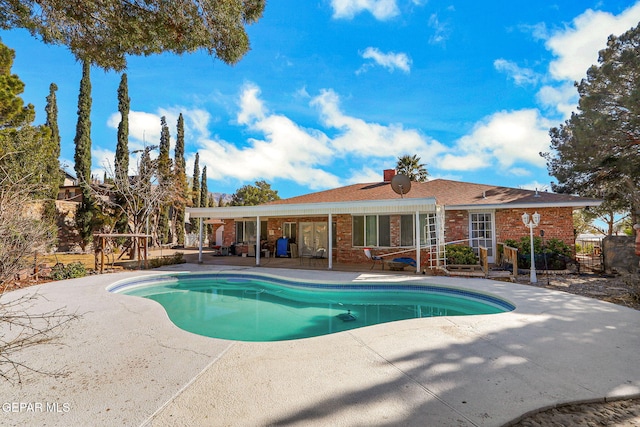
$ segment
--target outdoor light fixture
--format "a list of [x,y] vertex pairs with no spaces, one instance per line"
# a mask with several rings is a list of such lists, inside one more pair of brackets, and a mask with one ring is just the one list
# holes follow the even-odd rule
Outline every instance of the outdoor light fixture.
[[534,246],[533,232],[533,228],[538,226],[540,223],[540,216],[541,215],[536,212],[531,216],[525,212],[522,216],[522,221],[525,226],[529,227],[530,231],[531,258],[530,277],[530,283],[537,283],[536,271],[535,267]]

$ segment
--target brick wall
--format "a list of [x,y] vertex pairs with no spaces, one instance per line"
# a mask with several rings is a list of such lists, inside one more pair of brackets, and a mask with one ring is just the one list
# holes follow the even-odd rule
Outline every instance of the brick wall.
[[[541,216],[540,225],[534,229],[534,236],[540,236],[540,230],[544,230],[545,234],[545,239],[558,239],[573,247],[575,243],[575,238],[572,213],[573,209],[569,207],[561,208],[545,208],[536,210]],[[522,236],[530,236],[529,228],[524,225],[521,218],[525,211],[531,215],[536,211],[532,209],[508,209],[497,211],[495,217],[497,243],[509,239],[519,240]]]
[[445,241],[454,241],[469,239],[469,216],[468,211],[457,210],[455,211],[445,211]]
[[[573,229],[572,208],[545,208],[537,210],[541,217],[541,223],[534,231],[538,236],[540,228],[545,230],[545,239],[556,238],[561,240],[573,247],[575,239]],[[339,263],[363,263],[368,261],[362,247],[352,248],[352,215],[333,215],[332,220],[336,225],[336,238],[333,244],[333,259]],[[496,242],[501,242],[507,239],[519,240],[523,236],[529,236],[529,230],[522,222],[521,217],[525,210],[521,209],[506,209],[495,211]],[[465,240],[469,238],[469,212],[462,210],[446,211],[445,224],[445,241]],[[269,244],[275,245],[277,239],[283,236],[283,223],[290,222],[298,224],[302,222],[327,222],[327,216],[312,216],[308,217],[291,217],[269,218],[267,222],[267,234],[266,238]],[[400,215],[390,216],[391,248],[377,248],[373,251],[377,256],[398,251],[400,242]],[[224,244],[228,246],[235,241],[235,222],[231,220],[225,220]],[[422,264],[428,259],[428,252],[424,250],[420,253]],[[397,256],[415,257],[415,253],[411,251]],[[531,215],[534,210],[527,210]]]

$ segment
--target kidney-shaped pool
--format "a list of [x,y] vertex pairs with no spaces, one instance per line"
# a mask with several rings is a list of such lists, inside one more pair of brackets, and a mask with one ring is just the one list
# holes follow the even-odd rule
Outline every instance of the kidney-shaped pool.
[[210,273],[181,273],[146,276],[117,282],[106,289],[111,292],[152,299],[162,305],[173,323],[184,330],[204,336],[241,341],[273,341],[297,339],[323,335],[387,322],[426,317],[494,314],[514,310],[514,305],[493,295],[467,289],[423,284],[373,283],[323,283],[278,277],[271,275],[224,272]]

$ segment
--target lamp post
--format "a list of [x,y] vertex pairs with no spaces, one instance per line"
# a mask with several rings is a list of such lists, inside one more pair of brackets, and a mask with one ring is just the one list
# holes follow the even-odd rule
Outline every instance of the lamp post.
[[536,212],[531,216],[525,212],[522,216],[522,220],[525,226],[529,227],[530,231],[531,258],[530,277],[530,283],[537,283],[536,271],[535,266],[534,247],[533,228],[538,226],[540,222],[540,215]]

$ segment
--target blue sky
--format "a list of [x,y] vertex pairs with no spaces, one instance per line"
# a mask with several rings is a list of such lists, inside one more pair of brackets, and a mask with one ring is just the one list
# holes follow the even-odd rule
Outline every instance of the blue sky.
[[[129,144],[131,151],[160,142],[160,116],[166,116],[174,145],[178,113],[185,115],[187,174],[192,175],[194,153],[199,152],[202,166],[206,165],[210,192],[232,193],[243,185],[266,179],[283,198],[353,183],[382,181],[382,169],[393,168],[399,155],[418,154],[432,177],[515,187],[549,189],[551,180],[539,152],[549,150],[548,130],[568,118],[578,101],[573,82],[582,79],[611,34],[621,34],[640,22],[640,1],[592,1],[486,2],[426,0],[270,0],[261,21],[248,27],[252,49],[236,66],[229,66],[203,53],[129,58],[127,71],[131,104]],[[22,98],[36,107],[38,124],[45,122],[44,108],[50,82],[56,82],[62,143],[61,161],[73,172],[74,139],[81,67],[65,47],[46,46],[22,30],[0,31],[2,41],[17,52],[12,71],[27,85]],[[105,166],[113,163],[118,122],[117,95],[120,74],[92,68],[92,147],[94,172],[101,177]]]

